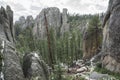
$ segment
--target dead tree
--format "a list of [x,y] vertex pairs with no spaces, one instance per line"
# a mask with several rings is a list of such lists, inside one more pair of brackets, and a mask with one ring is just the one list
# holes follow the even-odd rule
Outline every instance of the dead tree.
[[44,12],[44,16],[46,29],[47,37],[48,44],[49,54],[49,61],[50,59],[49,64],[52,68],[53,69],[54,69],[54,65],[52,64],[54,64],[53,59],[53,57],[51,49],[50,36],[48,28],[48,24],[45,11]]

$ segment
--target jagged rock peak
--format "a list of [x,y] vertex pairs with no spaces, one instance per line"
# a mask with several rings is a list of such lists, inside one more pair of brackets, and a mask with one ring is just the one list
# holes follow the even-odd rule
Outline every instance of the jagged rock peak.
[[31,16],[27,16],[26,20],[29,21],[33,21],[33,17],[30,15]]
[[44,8],[36,18],[35,20],[35,24],[33,29],[33,33],[37,38],[41,38],[42,39],[46,37],[46,30],[45,19],[45,15],[47,19],[47,22],[49,29],[52,28],[56,31],[54,32],[58,32],[58,30],[61,26],[62,25],[61,20],[62,22],[61,18],[62,20],[60,10],[58,8],[54,7],[50,7],[48,8]]
[[7,18],[7,14],[5,8],[1,6],[1,12],[0,10],[2,17],[3,15],[6,19]]
[[25,21],[25,17],[23,16],[21,16],[18,21],[21,21],[19,22],[24,23]]
[[32,16],[30,15],[25,18],[24,16],[22,16],[20,17],[18,21],[15,22],[15,27],[19,27],[18,26],[23,30],[27,28],[28,27],[33,27],[34,23],[34,20]]
[[67,15],[67,10],[68,9],[64,8],[62,14],[59,9],[60,8],[54,7],[50,7],[48,8],[44,8],[36,18],[35,20],[35,24],[33,30],[33,35],[37,36],[39,38],[45,38],[46,37],[45,33],[46,34],[45,16],[46,16],[47,20],[47,23],[50,30],[52,28],[55,32],[56,36],[58,34],[65,33],[63,32],[68,31],[69,27],[69,26],[67,22],[68,22]]
[[59,8],[55,7],[47,7],[49,8],[45,8],[40,12],[45,11],[51,11],[51,10],[55,11],[59,11]]
[[9,41],[12,42],[14,41],[14,33],[13,20],[13,12],[9,6],[6,7],[6,11],[5,8],[1,6],[0,13],[0,19],[1,27],[0,25],[1,31],[0,35]]
[[11,8],[8,4],[6,8],[6,9],[11,11]]
[[63,15],[62,19],[63,17],[63,22],[66,23],[67,23],[68,19],[67,14],[68,9],[67,8],[63,8],[63,10],[62,17]]
[[45,17],[46,15],[46,18],[49,30],[52,28],[55,32],[55,35],[62,34],[67,31],[69,31],[69,26],[68,19],[67,10],[65,7],[61,13],[59,9],[60,8],[54,7],[48,7],[50,8],[45,8],[41,10],[41,11],[34,20],[32,16],[28,16],[25,20],[25,17],[24,16],[20,17],[18,21],[15,22],[15,27],[19,26],[19,27],[23,29],[23,30],[27,28],[26,27],[32,26],[33,28],[33,34],[36,38],[41,39],[46,38],[46,27],[45,22],[46,24]]
[[62,14],[62,24],[60,32],[61,35],[65,34],[64,33],[69,31],[70,24],[68,22],[68,16],[67,11],[69,11],[65,8],[64,7]]
[[16,53],[15,45],[13,44],[15,44],[14,39],[14,34],[13,19],[13,12],[9,6],[8,5],[6,9],[5,9],[2,7],[1,6],[0,13],[0,44],[1,42],[0,46],[2,45],[4,46],[3,49],[0,48],[0,56],[2,56],[2,60],[1,58],[0,63],[3,63],[2,67],[3,67],[0,73],[3,73],[1,74],[0,75],[0,77],[3,76],[1,80],[24,80],[23,75],[22,69],[20,63],[20,61]]

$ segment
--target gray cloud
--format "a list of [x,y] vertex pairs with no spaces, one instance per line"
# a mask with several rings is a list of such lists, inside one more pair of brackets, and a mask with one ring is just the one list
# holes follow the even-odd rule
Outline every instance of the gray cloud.
[[105,8],[105,6],[99,5],[95,5],[96,9],[101,10],[103,11]]
[[0,1],[0,6],[5,6],[6,3],[4,1]]
[[22,4],[18,3],[12,3],[12,5],[15,11],[25,11],[26,9]]
[[101,12],[105,12],[107,8],[107,6],[108,0],[58,0],[60,1],[56,0],[0,0],[0,7],[2,4],[2,6],[4,5],[5,7],[6,4],[10,5],[14,12],[14,19],[17,20],[18,18],[19,17],[24,15],[25,16],[32,15],[36,16],[34,15],[38,15],[38,14],[41,10],[42,8],[47,7],[56,7],[60,8],[61,11],[63,8],[67,8],[69,13],[74,14],[72,13],[86,14],[90,14],[90,13],[92,14]]
[[30,8],[32,10],[41,10],[41,7],[31,5]]
[[108,0],[69,0],[62,6],[66,6],[67,7],[69,12],[71,13],[75,13],[74,12],[76,13],[83,14],[91,14],[105,12],[107,7]]
[[66,4],[70,6],[79,6],[81,2],[81,0],[69,0]]

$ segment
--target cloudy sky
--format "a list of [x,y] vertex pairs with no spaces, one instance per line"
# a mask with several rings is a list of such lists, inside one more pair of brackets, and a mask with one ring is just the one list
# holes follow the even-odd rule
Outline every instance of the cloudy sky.
[[4,6],[5,7],[6,5],[10,5],[12,9],[14,12],[14,19],[17,20],[18,20],[20,16],[24,16],[33,15],[34,19],[36,15],[38,15],[41,10],[42,9],[48,7],[57,7],[62,11],[63,8],[67,8],[69,13],[74,14],[72,13],[86,14],[90,14],[88,13],[92,14],[104,12],[106,11],[108,4],[108,0],[0,0],[0,6]]

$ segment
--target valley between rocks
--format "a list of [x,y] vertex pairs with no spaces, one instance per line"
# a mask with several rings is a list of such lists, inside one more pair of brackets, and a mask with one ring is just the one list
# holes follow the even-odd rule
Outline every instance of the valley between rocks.
[[109,5],[106,13],[102,13],[91,15],[90,13],[89,15],[69,14],[69,10],[65,8],[61,11],[56,7],[50,7],[42,9],[38,15],[34,18],[30,15],[26,17],[22,16],[17,21],[13,22],[14,13],[10,6],[6,6],[6,8],[1,6],[0,11],[0,80],[120,80],[120,39],[120,23],[119,25],[120,17],[120,0],[109,0]]

